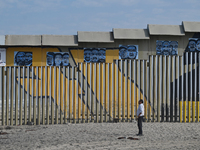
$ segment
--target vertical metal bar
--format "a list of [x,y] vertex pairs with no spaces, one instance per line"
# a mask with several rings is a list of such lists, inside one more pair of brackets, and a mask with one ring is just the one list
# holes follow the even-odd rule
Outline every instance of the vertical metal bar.
[[133,120],[134,118],[134,113],[132,105],[133,103],[132,99],[133,101],[132,96],[132,62],[133,61],[129,60],[129,76],[130,78],[129,82],[130,84],[129,88],[129,92],[130,96],[129,94],[130,102],[131,106],[130,104],[131,107],[131,116],[130,120]]
[[58,80],[58,84],[57,82],[58,86],[58,94],[57,109],[57,119],[59,119],[59,112],[60,114],[60,123],[61,125],[63,120],[61,119],[62,117],[61,100],[61,87],[60,89],[61,85],[61,82],[60,84],[61,80],[61,72],[60,74],[61,70],[61,68],[59,65],[58,70],[59,68],[58,73],[58,77],[59,75]]
[[[24,104],[24,122],[26,120],[25,115],[26,117],[26,110],[25,112],[26,108],[25,107],[26,107],[25,103],[26,105],[25,99],[24,95],[25,96],[24,90],[25,91],[26,90],[25,87],[25,68],[23,65],[23,77],[22,90],[22,103]],[[9,71],[9,73],[10,73],[10,72]],[[23,106],[22,105],[22,107],[23,107]],[[25,122],[24,123],[25,125]]]
[[135,115],[137,115],[137,106],[136,108],[137,104],[137,98],[136,100],[137,95],[136,90],[137,92],[136,87],[137,89],[136,81],[137,77],[136,66],[136,60],[134,60],[134,93],[133,91],[134,95],[135,109]]
[[195,51],[194,60],[194,64],[192,64],[193,67],[192,72],[194,69],[194,76],[193,74],[194,77],[193,82],[194,80],[194,85],[192,93],[193,92],[195,92],[191,95],[193,95],[192,102],[192,121],[195,122],[195,104],[196,100],[197,86],[197,78],[196,77],[197,71],[196,66],[197,68],[197,60],[196,62],[197,57],[197,53]]
[[50,87],[49,94],[50,101],[51,109],[51,124],[55,123],[54,122],[54,115],[53,110],[54,106],[53,105],[52,92],[52,68],[50,65],[50,75],[49,73],[50,77],[49,89]]
[[12,69],[13,68],[9,67],[9,100],[10,104],[9,102],[10,114],[10,125],[13,125],[13,105],[12,92],[12,84],[11,86],[12,80]]
[[[7,81],[8,83],[7,78],[8,71],[6,66],[5,68],[5,73],[6,71],[4,78],[5,79],[4,83],[5,89],[4,88],[5,95],[4,95],[6,103],[6,125],[9,125],[9,100],[7,94],[9,93],[6,93],[10,91],[7,91],[7,85],[8,84]],[[8,78],[9,80],[9,77]]]
[[[13,102],[17,101],[16,100],[16,67],[14,67],[13,74]],[[17,124],[17,120],[16,117],[17,119],[16,114],[17,113],[15,110],[15,124]],[[27,95],[28,97],[28,92],[29,92],[27,88]],[[16,107],[16,102],[15,104],[15,109]],[[1,71],[0,74],[1,75],[2,75]],[[1,80],[2,80],[1,76],[0,79]],[[1,89],[0,91],[2,91]],[[29,74],[28,73],[28,75],[29,75]],[[29,78],[28,77],[28,79],[29,79]],[[1,81],[1,83],[2,83],[2,82]],[[0,95],[0,97],[1,97],[1,96]],[[28,99],[27,98],[27,100],[28,100]]]
[[92,75],[92,67],[93,63],[90,63],[90,100],[91,106],[90,104],[91,108],[91,121],[94,122],[94,114],[93,116],[94,112],[94,105],[92,104],[94,104],[92,96],[92,89],[93,85],[92,82],[93,84],[92,80],[93,76]]
[[[103,76],[103,95],[102,108],[102,114],[103,115],[103,111],[104,112],[105,114],[105,121],[107,121],[106,110],[106,108],[105,105],[106,105],[105,98],[105,78],[106,80],[105,73],[105,63],[103,63],[103,72],[102,70]],[[102,120],[100,121],[103,122],[103,116],[102,115]],[[103,110],[103,106],[104,108],[105,106],[104,110],[105,109],[105,111],[104,111]]]
[[143,94],[142,92],[143,96],[144,110],[144,114],[145,112],[144,116],[145,122],[146,120],[146,112],[147,114],[146,107],[146,96],[145,92],[146,94],[145,87],[145,60],[143,60],[143,86],[142,84],[143,88]]
[[[49,104],[50,98],[48,97],[50,89],[49,91],[49,85],[50,81],[49,76],[49,67],[45,69],[47,70],[45,71],[46,73],[45,80],[46,78],[45,85],[46,83],[45,87],[46,89],[45,94],[46,108],[46,117],[47,119],[46,124],[49,125],[49,117],[50,119],[49,112]],[[48,81],[47,79],[48,77]]]
[[86,65],[85,72],[85,102],[86,112],[83,112],[87,114],[87,120],[86,122],[88,122],[89,116],[90,115],[86,113],[88,112],[88,83],[87,85],[88,81],[87,82],[88,78],[87,80],[88,74],[87,76],[88,68],[87,70],[88,66],[88,65],[86,62],[85,67]]
[[182,112],[182,104],[184,100],[184,56],[182,56],[181,61],[181,73],[180,71],[181,75],[181,79],[180,83],[182,83],[180,85],[181,89],[180,87],[181,92],[180,93],[179,108],[179,114],[180,118],[179,116],[179,121],[182,122],[182,117],[183,119]]
[[56,81],[57,77],[56,79],[57,68],[58,67],[54,66],[54,79],[53,77],[54,85],[54,102],[53,102],[55,106],[54,105],[55,115],[55,120],[54,121],[56,125],[57,123],[57,116],[58,118],[57,113],[57,93],[56,95],[57,91],[56,92],[57,88],[57,84]]
[[[27,103],[30,101],[30,94],[29,96],[30,92],[29,93],[30,89],[30,82],[29,84],[30,79],[29,81],[30,75],[30,68],[28,65],[27,70],[27,87],[26,85],[27,89],[27,93],[26,97],[27,95],[26,100],[26,111],[25,109],[26,113],[28,113],[27,108],[28,110],[27,106],[28,107]],[[15,75],[15,66],[14,68],[14,77]],[[25,122],[25,126],[27,123],[27,119]],[[15,83],[15,76],[14,78],[14,85]],[[15,94],[15,89],[14,92],[13,94]],[[15,99],[14,96],[13,99]],[[15,85],[14,86],[15,88]]]
[[[125,60],[125,93],[124,91],[125,96],[124,107],[124,123],[125,121],[125,117],[126,115],[125,110],[127,109],[127,119],[128,121],[128,116],[129,106],[127,102],[128,102],[127,95],[127,91],[128,93],[127,88],[127,81],[128,83],[127,76],[127,60]],[[126,106],[126,104],[127,104],[127,105]],[[127,107],[128,108],[126,108],[126,107]]]
[[192,95],[193,90],[192,79],[192,62],[193,64],[192,59],[193,55],[194,54],[190,53],[190,63],[189,67],[190,75],[190,82],[189,80],[190,86],[189,84],[190,89],[189,94],[190,98],[188,100],[188,122],[192,121],[191,120],[191,109]]
[[[159,64],[158,66],[159,59],[158,61],[158,57],[156,54],[156,62],[155,67],[156,71],[155,69],[156,76],[155,85],[155,99],[157,102],[157,121],[160,122],[160,100],[158,96],[158,90],[160,91],[160,89],[158,89],[158,78],[160,77],[158,75],[159,71],[158,73],[158,68]],[[153,108],[156,109],[156,107]]]
[[[99,99],[99,106],[98,106],[98,110],[100,106],[100,111],[101,111],[101,63],[99,63],[99,87],[98,88],[99,88],[99,96],[98,99]],[[101,117],[101,112],[100,112],[100,121],[102,117]],[[99,116],[99,111],[98,111],[98,116]],[[98,121],[99,119],[97,119]],[[98,117],[99,118],[99,117]]]
[[186,59],[185,72],[186,76],[185,83],[185,96],[186,94],[184,101],[184,122],[186,122],[186,103],[188,100],[188,52],[186,52]]
[[6,89],[5,88],[6,84],[5,81],[6,83],[5,78],[5,72],[6,74],[5,68],[7,67],[2,67],[2,124],[4,127],[5,123],[5,99],[6,95],[5,92],[6,94]]
[[73,121],[75,124],[76,120],[76,103],[74,95],[75,94],[74,89],[74,66],[72,66],[72,103],[73,107],[72,105],[73,111]]
[[199,60],[198,63],[199,77],[197,75],[197,78],[199,78],[199,92],[198,90],[199,94],[198,93],[199,97],[197,98],[196,105],[196,116],[197,120],[195,121],[199,122],[199,107],[200,93],[200,53],[198,53],[199,57],[198,56]]
[[168,97],[169,95],[168,100],[168,105],[170,106],[168,106],[170,109],[170,120],[172,123],[173,119],[173,99],[171,90],[172,76],[171,78],[172,72],[172,68],[171,70],[172,66],[171,60],[172,62],[171,57],[172,56],[169,56],[169,60],[168,65],[169,63],[168,67],[168,71],[169,81],[168,85],[169,83],[169,88],[168,86],[169,90]]
[[66,92],[66,88],[65,90],[66,84],[66,79],[65,81],[66,77],[65,78],[66,74],[66,68],[64,65],[63,70],[63,93],[62,97],[63,95],[64,109],[63,108],[64,116],[64,123],[68,122],[66,120],[66,111],[65,113],[66,109],[66,98],[65,100]]
[[72,93],[69,92],[70,88],[69,90],[70,86],[70,68],[68,65],[68,79],[67,92],[68,93],[67,100],[69,103],[68,107],[69,105],[69,121],[71,124],[72,121],[72,119],[71,108],[72,110],[71,106],[70,102],[71,102],[70,98],[70,94]]
[[166,108],[166,110],[166,122],[167,120],[167,111],[166,107],[167,109],[167,102],[166,104],[167,100],[167,93],[166,95],[167,87],[167,58],[165,54],[163,64],[164,71],[163,69],[163,94],[162,109],[163,114],[162,117],[162,121],[164,121],[164,113]]
[[[79,72],[77,70],[76,75],[76,101],[78,105],[79,106],[78,97],[79,90],[78,85],[78,81],[79,75],[78,74]],[[76,119],[74,123],[76,123],[77,120],[78,122],[79,118],[79,107],[78,108],[78,120]],[[75,106],[77,106],[76,104]],[[76,107],[75,108],[76,110]]]
[[[45,74],[44,79],[45,82],[44,85],[45,94],[44,92],[45,100],[44,98],[42,105],[43,103],[43,110],[42,114],[43,118],[43,126],[45,124],[45,107],[46,109],[45,104],[47,101],[47,66],[45,66],[44,70],[45,68],[45,72],[44,76]],[[49,118],[48,115],[46,118]],[[49,119],[47,119],[47,120],[48,120]]]
[[[108,109],[106,109],[106,112],[109,112],[106,114],[107,117],[107,114],[109,114],[109,116],[111,116],[111,114],[109,113],[110,111],[108,111],[108,109],[110,110],[110,107],[108,106],[110,104],[111,99],[108,98],[110,97],[110,64],[108,63],[107,65],[108,65],[108,68],[107,68],[107,78],[108,80],[107,80],[107,86],[106,89],[107,89],[106,91],[107,91],[107,100],[106,101],[108,104],[106,104],[106,105]],[[109,117],[109,121],[111,118]],[[106,122],[107,122],[107,119]]]
[[[38,94],[38,86],[39,88],[38,83],[38,77],[39,79],[38,72],[38,65],[36,68],[36,86],[35,84],[36,88],[36,92],[35,90],[36,94],[36,100],[35,100],[37,103],[37,107],[38,105],[37,110],[37,116],[38,114],[37,119],[36,123],[39,125],[40,125],[40,99],[37,97],[39,97]],[[35,119],[34,118],[34,120],[35,120]]]
[[113,108],[113,119],[116,118],[116,106],[115,93],[115,73],[114,71],[115,69],[114,70],[115,66],[114,61],[112,64],[112,98],[113,106],[112,104]]
[[[2,108],[1,112],[2,110],[1,115],[2,113],[2,119],[1,117],[2,121],[2,124],[4,127],[5,123],[5,117],[4,114],[5,116],[5,111],[4,106],[5,108],[4,104],[5,105],[4,97],[4,93],[3,92],[4,87],[3,80],[4,82],[3,77],[4,79],[3,71],[4,67],[0,67],[0,96],[2,104],[1,106]],[[14,112],[16,113],[14,114],[18,114],[18,110]],[[17,106],[14,108],[18,108],[18,103]],[[16,115],[17,117],[18,118],[18,115]],[[14,119],[17,120],[18,120],[18,119]]]
[[25,98],[24,103],[24,125],[28,124],[27,123],[27,106],[28,108],[27,104],[28,98],[28,93],[27,95],[28,91],[28,85],[27,87],[28,78],[28,70],[29,66],[25,68],[25,81],[27,82],[24,83],[25,87],[24,91],[25,90],[26,90],[25,94],[26,92],[26,95],[24,95],[24,100]]
[[[123,84],[123,71],[124,69],[123,64],[123,60],[121,60],[121,95],[122,109],[122,122],[125,122],[125,101],[123,97],[123,95],[126,93],[123,93],[123,87],[124,89]],[[120,107],[121,107],[121,106],[120,105]]]
[[[177,57],[177,65],[176,74],[177,86],[176,84],[177,92],[177,98],[175,100],[175,111],[176,109],[175,113],[176,111],[175,116],[175,121],[179,120],[178,119],[178,109],[177,111],[178,107],[178,101],[180,100],[180,96],[179,95],[180,91],[179,87],[180,77],[179,78],[180,74],[179,76],[180,69],[179,60],[180,62],[179,57],[178,55]],[[180,110],[179,111],[180,113]]]
[[[21,82],[20,84],[21,77],[20,72],[21,68],[19,66],[18,69],[18,101],[20,101],[20,105],[19,114],[19,124],[22,125],[22,105],[21,92],[21,86],[20,88]],[[5,87],[4,87],[5,89],[7,88]],[[4,97],[6,94],[5,92],[5,94]]]
[[153,116],[153,120],[152,120],[154,123],[155,119],[154,121],[155,117],[154,119],[155,113],[155,106],[154,108],[155,100],[153,98],[154,84],[153,71],[154,67],[153,69],[154,65],[154,62],[153,64],[154,60],[154,56],[152,54],[151,59],[151,71],[150,69],[151,74],[151,78],[150,82],[151,86],[151,100],[149,101],[153,102],[153,110],[152,108]]
[[[148,111],[148,122],[152,121],[151,120],[151,107],[150,94],[150,87],[149,89],[150,85],[150,70],[149,72],[150,68],[150,63],[148,60],[147,74],[147,100],[148,104],[147,102],[148,107],[147,105]],[[150,56],[149,59],[150,61]]]
[[[163,68],[162,64],[163,66],[162,60],[163,62],[162,57],[161,55],[160,57],[160,61],[159,66],[160,64],[159,73],[160,77],[158,78],[160,79],[159,82],[160,82],[159,89],[160,93],[159,91],[159,97],[160,95],[159,100],[159,108],[161,106],[161,102],[163,99],[163,91],[162,86],[163,88],[162,84],[162,80],[163,76],[162,72],[163,74],[162,66]],[[159,111],[159,114],[158,115],[159,117],[161,113],[161,117],[164,116],[164,112],[163,114],[164,110],[163,109],[164,107],[161,107]],[[160,117],[158,118],[158,122],[160,122]],[[163,102],[162,105],[163,106]]]
[[[34,83],[36,77],[37,80],[38,76],[37,76],[34,78],[35,67],[32,67],[32,100],[30,104],[31,106],[33,103],[33,122],[34,126],[36,123],[36,100],[34,100],[34,97],[35,93],[34,89],[36,85]],[[32,116],[30,117],[32,118]],[[32,119],[31,120],[32,123]]]
[[97,104],[98,104],[97,99],[97,87],[96,89],[97,81],[97,76],[96,71],[97,73],[96,65],[97,65],[95,62],[94,67],[94,99],[93,97],[94,102],[96,102],[96,107],[95,105],[96,109],[96,122],[99,122],[97,121],[98,119],[98,110],[97,112],[98,108],[97,110],[98,105]]
[[83,106],[84,108],[83,101],[83,63],[81,63],[81,95],[82,109],[82,119],[83,123],[85,119],[84,117],[85,115],[83,114],[85,114],[84,110]]
[[[115,69],[116,73],[116,79],[115,77],[116,86],[115,84],[116,94],[115,92],[116,96],[115,103],[116,101],[115,106],[115,108],[113,108],[117,111],[120,109],[116,110],[117,108],[117,104],[116,103],[118,103],[119,99],[119,90],[118,86],[119,88],[118,83],[118,60],[116,60],[116,68],[115,66],[116,70]],[[119,111],[118,113],[118,120],[119,118]],[[116,112],[116,116],[117,118],[117,114]],[[118,106],[119,108],[119,105]]]
[[172,93],[172,97],[170,107],[171,105],[170,116],[171,116],[170,119],[171,117],[170,121],[173,122],[174,120],[174,112],[177,113],[174,111],[177,111],[173,108],[177,107],[175,105],[176,98],[175,100],[175,84],[176,80],[175,73],[176,65],[175,60],[175,56],[171,57],[173,58],[172,75],[173,79],[172,80],[172,90],[170,90],[174,93]]

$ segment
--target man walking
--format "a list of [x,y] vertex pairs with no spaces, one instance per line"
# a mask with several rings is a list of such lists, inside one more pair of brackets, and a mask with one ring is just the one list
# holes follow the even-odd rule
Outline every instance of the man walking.
[[137,136],[143,136],[142,125],[143,118],[144,114],[144,109],[143,100],[140,99],[139,102],[139,106],[137,112],[137,116],[138,124],[139,134],[138,132]]

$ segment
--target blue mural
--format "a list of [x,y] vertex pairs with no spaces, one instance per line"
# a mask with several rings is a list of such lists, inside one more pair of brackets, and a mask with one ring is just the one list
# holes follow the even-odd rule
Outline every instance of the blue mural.
[[156,43],[156,54],[159,55],[177,55],[178,53],[178,42],[176,41],[163,41],[157,40]]
[[106,49],[104,48],[84,48],[84,62],[89,62],[87,63],[94,62],[94,63],[97,62],[95,63],[100,62],[105,62],[106,54]]
[[190,38],[189,41],[188,45],[186,49],[186,51],[191,52],[196,52],[194,51],[199,52],[200,50],[200,39],[198,38]]
[[14,65],[17,66],[31,66],[32,64],[32,52],[21,52],[15,51],[14,54]]
[[123,45],[119,45],[119,59],[138,59],[138,45],[129,45],[125,46]]
[[47,57],[46,57],[47,59],[46,60],[47,66],[68,66],[69,64],[69,53],[67,52],[47,52]]

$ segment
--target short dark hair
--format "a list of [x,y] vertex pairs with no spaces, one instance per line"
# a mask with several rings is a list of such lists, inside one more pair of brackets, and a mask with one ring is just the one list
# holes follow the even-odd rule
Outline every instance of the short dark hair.
[[140,99],[139,102],[143,103],[143,101],[144,100]]

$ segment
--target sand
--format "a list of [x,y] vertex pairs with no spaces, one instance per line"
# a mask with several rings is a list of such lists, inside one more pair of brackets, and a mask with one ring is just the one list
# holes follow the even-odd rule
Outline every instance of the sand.
[[[144,136],[135,136],[138,132],[137,123],[97,123],[75,124],[71,124],[69,123],[61,125],[41,125],[35,126],[31,125],[17,126],[0,126],[0,149],[17,149],[21,150],[26,149],[46,149],[44,150],[53,149],[71,149],[69,150],[76,149],[114,149],[153,149],[151,150],[158,149],[200,149],[200,123],[163,123],[143,123],[143,128]],[[138,140],[122,139],[118,139],[118,137],[133,137],[138,138]]]

